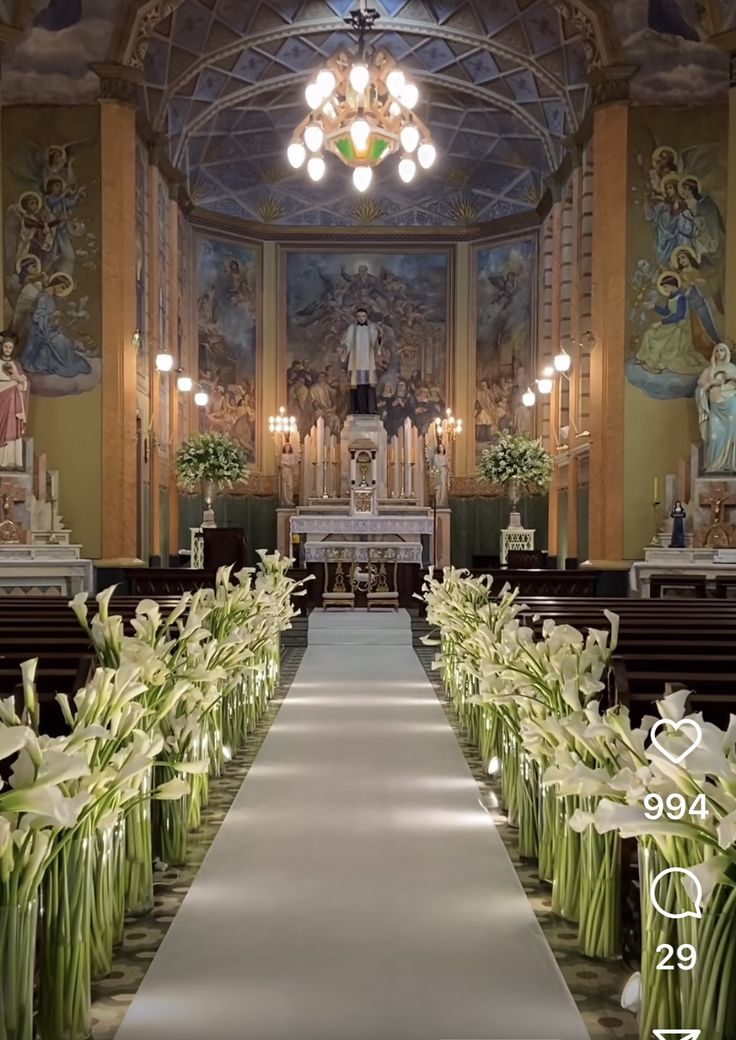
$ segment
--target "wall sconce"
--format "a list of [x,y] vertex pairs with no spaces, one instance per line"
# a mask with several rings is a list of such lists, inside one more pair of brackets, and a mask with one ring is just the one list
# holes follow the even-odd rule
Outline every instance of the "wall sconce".
[[537,388],[539,394],[546,396],[551,394],[553,387],[553,383],[554,369],[550,367],[546,367],[543,371],[541,377],[536,380]]
[[155,360],[155,366],[158,371],[163,373],[172,371],[174,366],[174,358],[172,354],[166,352],[157,353]]
[[563,375],[569,372],[572,362],[571,355],[562,346],[560,352],[553,359],[554,370]]
[[526,391],[522,395],[522,403],[525,407],[530,408],[534,406],[536,402],[536,395],[532,389],[529,386]]
[[184,374],[181,371],[177,378],[177,389],[183,393],[188,393],[192,391],[193,386],[193,382],[192,378]]
[[194,403],[199,407],[205,407],[208,403],[209,397],[206,391],[200,390],[196,391],[194,395]]

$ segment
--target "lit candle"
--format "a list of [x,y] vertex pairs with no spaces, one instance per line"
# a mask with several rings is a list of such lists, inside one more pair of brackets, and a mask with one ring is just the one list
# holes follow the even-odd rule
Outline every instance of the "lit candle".
[[659,502],[659,484],[658,477],[654,477],[654,493],[653,502]]

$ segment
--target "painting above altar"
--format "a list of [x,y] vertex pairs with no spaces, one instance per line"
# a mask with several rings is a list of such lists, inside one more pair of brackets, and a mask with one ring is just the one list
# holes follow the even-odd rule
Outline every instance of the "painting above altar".
[[445,251],[385,251],[289,251],[286,256],[286,388],[289,412],[296,417],[301,436],[305,436],[320,417],[332,434],[338,434],[350,411],[350,380],[343,357],[342,340],[359,307],[366,309],[369,320],[382,328],[382,346],[377,361],[376,384],[377,405],[389,438],[396,435],[408,417],[422,434],[445,411],[448,355],[449,254]]

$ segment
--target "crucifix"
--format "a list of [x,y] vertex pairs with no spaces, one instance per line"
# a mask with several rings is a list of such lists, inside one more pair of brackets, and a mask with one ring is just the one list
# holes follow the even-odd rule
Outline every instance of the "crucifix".
[[13,483],[8,481],[1,481],[0,486],[0,544],[20,544],[22,531],[20,526],[15,523],[12,518],[15,505],[26,500],[26,490],[18,487]]
[[704,541],[704,548],[726,548],[730,546],[729,533],[724,521],[723,509],[736,505],[736,494],[732,494],[724,485],[720,484],[713,487],[707,495],[701,495],[700,506],[711,507],[711,524],[706,533]]

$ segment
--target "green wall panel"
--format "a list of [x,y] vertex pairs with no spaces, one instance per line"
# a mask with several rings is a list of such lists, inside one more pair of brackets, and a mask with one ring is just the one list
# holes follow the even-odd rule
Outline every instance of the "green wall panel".
[[[274,550],[276,542],[276,511],[278,503],[277,497],[251,496],[229,496],[225,495],[218,498],[215,503],[215,517],[217,525],[223,527],[242,527],[246,533],[248,544],[249,565],[253,565],[257,562],[256,549]],[[201,522],[203,507],[201,497],[197,495],[180,495],[180,511],[181,539],[184,547],[189,547],[189,528],[198,527]]]
[[[473,498],[451,498],[452,520],[452,561],[454,566],[471,568],[474,556],[498,556],[500,547],[500,531],[508,525],[510,503],[504,498],[477,497]],[[548,499],[544,496],[525,498],[520,504],[523,525],[535,529],[535,548],[547,549],[548,529]]]

